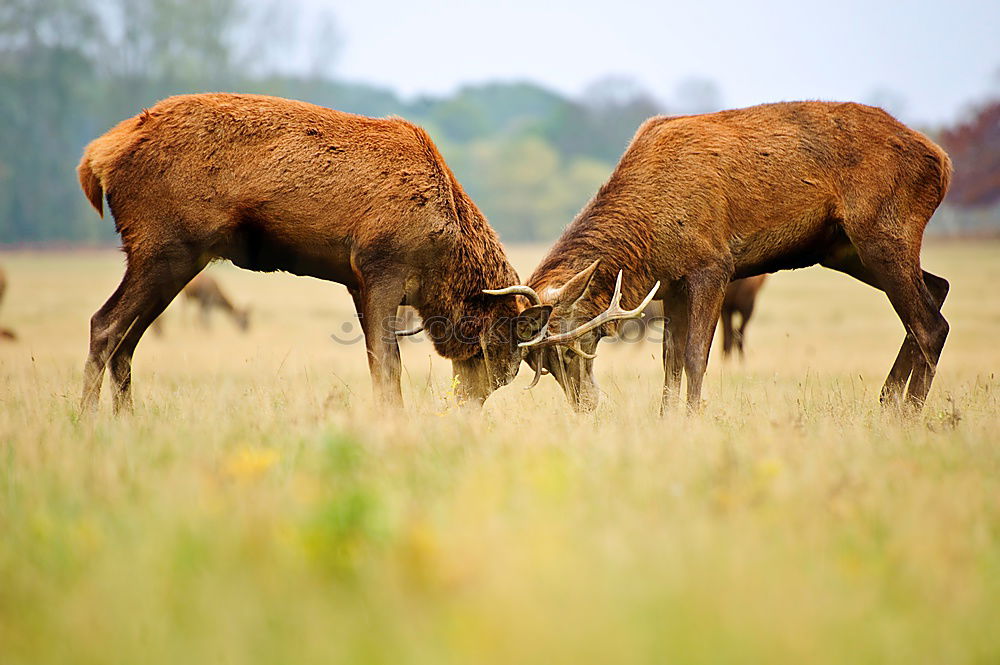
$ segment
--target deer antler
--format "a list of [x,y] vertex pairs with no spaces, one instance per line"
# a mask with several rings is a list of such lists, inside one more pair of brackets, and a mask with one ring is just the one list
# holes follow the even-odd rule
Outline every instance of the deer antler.
[[638,306],[631,310],[623,310],[620,305],[621,297],[622,271],[619,271],[610,304],[607,310],[577,328],[564,333],[547,336],[543,333],[534,339],[519,344],[520,347],[532,347],[539,348],[558,345],[568,345],[574,352],[589,358],[592,354],[582,353],[578,346],[572,343],[581,336],[611,321],[640,318],[644,309],[651,301],[661,285],[658,280],[652,289]]
[[531,302],[534,307],[542,304],[541,298],[538,295],[531,287],[523,285],[516,285],[500,289],[491,289],[483,290],[483,293],[490,295],[521,295],[527,297]]
[[597,357],[596,354],[589,353],[582,350],[576,341],[571,342],[564,345],[571,350],[576,354],[584,358],[589,359],[594,359]]
[[539,356],[536,363],[535,372],[532,380],[529,386],[526,387],[525,390],[529,390],[535,387],[538,383],[542,375],[547,372],[542,366],[542,358]]
[[412,336],[424,330],[423,324],[414,328],[405,330],[401,330],[395,331],[395,335],[398,337]]

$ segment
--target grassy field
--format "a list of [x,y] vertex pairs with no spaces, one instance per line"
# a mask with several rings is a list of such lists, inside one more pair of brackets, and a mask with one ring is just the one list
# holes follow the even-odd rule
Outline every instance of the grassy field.
[[[927,407],[912,420],[878,408],[877,393],[902,338],[902,328],[883,295],[838,274],[816,269],[778,274],[762,290],[745,364],[711,362],[703,414],[656,416],[662,375],[657,344],[603,345],[597,370],[608,399],[593,416],[573,416],[551,378],[528,393],[529,371],[492,397],[478,416],[457,408],[449,387],[449,367],[422,338],[404,345],[406,412],[392,413],[373,405],[362,345],[335,344],[329,335],[350,336],[354,313],[344,287],[285,275],[255,275],[222,264],[211,269],[238,301],[254,307],[254,327],[245,335],[221,317],[207,333],[177,304],[167,313],[164,336],[144,338],[135,356],[135,415],[113,418],[106,398],[97,418],[80,420],[76,410],[90,317],[122,276],[122,255],[111,252],[0,255],[11,282],[0,323],[19,332],[20,342],[0,345],[0,661],[6,665],[56,663],[998,663],[1000,650],[1000,242],[929,245],[923,263],[953,284],[945,312],[953,327]],[[529,273],[541,250],[514,251],[521,275]]]

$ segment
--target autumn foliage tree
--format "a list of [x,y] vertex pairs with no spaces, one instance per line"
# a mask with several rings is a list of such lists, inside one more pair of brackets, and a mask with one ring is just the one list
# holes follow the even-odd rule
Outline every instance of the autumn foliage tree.
[[940,136],[941,145],[947,150],[953,161],[955,170],[947,201],[954,206],[970,208],[991,206],[1000,203],[1000,99],[983,105],[967,120],[942,132]]

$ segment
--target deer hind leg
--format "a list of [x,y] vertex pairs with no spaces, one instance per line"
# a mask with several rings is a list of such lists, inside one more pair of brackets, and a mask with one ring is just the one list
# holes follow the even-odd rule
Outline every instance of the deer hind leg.
[[919,267],[915,270],[887,262],[879,267],[888,273],[885,277],[885,291],[898,315],[918,348],[919,353],[910,353],[912,371],[906,399],[915,406],[922,406],[930,387],[940,355],[949,331],[949,325],[941,314],[923,280]]
[[96,411],[106,366],[113,350],[134,318],[131,313],[135,308],[133,303],[136,298],[137,271],[129,264],[121,282],[111,296],[91,318],[90,325],[90,346],[87,360],[84,367],[83,389],[81,399],[81,411]]
[[914,336],[909,335],[903,345],[908,343],[913,349],[909,355],[913,358],[911,375],[907,391],[907,401],[918,406],[923,404],[929,391],[939,357],[942,350],[950,327],[940,312],[949,289],[947,280],[922,270],[922,280],[918,288],[921,301],[925,308],[930,302],[929,316],[937,330],[936,344],[930,348],[932,360],[928,359],[927,354]]
[[[911,334],[907,331],[897,356],[881,390],[880,400],[883,404],[898,403],[907,384],[914,361],[914,354],[919,352]],[[844,244],[833,249],[821,263],[825,267],[847,274],[872,287],[884,291],[881,280],[861,260],[856,247],[848,241]]]
[[662,345],[663,349],[664,385],[661,400],[660,414],[673,407],[679,397],[683,372],[685,351],[688,333],[688,316],[686,294],[679,289],[672,289],[664,301],[664,317]]
[[104,372],[110,361],[115,385],[115,410],[131,405],[130,388],[131,382],[130,359],[136,343],[155,316],[150,316],[163,292],[163,275],[177,269],[165,259],[159,259],[154,263],[148,263],[130,256],[124,277],[116,290],[101,308],[91,318],[90,350],[84,369],[84,383],[80,407],[89,412],[97,409]]
[[730,275],[720,272],[710,273],[706,272],[689,278],[687,303],[688,313],[688,329],[687,342],[684,354],[684,366],[687,377],[687,404],[689,412],[700,408],[702,384],[706,368],[715,327],[720,315],[723,300]]
[[114,388],[114,409],[116,413],[123,409],[132,410],[131,371],[131,363],[135,348],[145,332],[158,318],[183,288],[204,266],[182,257],[168,261],[162,259],[144,269],[142,273],[143,281],[144,304],[139,308],[132,324],[113,350],[108,363]]
[[404,295],[402,279],[389,276],[394,270],[378,270],[379,277],[362,278],[361,289],[352,292],[364,332],[369,365],[376,400],[396,406],[402,406],[400,353],[395,332],[396,313]]
[[919,244],[887,246],[885,241],[857,242],[845,251],[837,252],[836,259],[823,261],[823,265],[847,273],[885,292],[906,330],[906,335],[881,392],[882,404],[899,403],[908,379],[907,401],[916,406],[921,406],[926,398],[949,327],[939,310],[949,289],[946,280],[921,270],[919,264]]
[[[922,359],[921,352],[913,335],[908,331],[903,343],[883,386],[880,398],[883,404],[891,404],[898,403],[903,395],[903,391],[909,380],[912,391],[924,390],[920,387],[926,382],[926,367]],[[946,280],[923,270],[923,280],[939,312],[949,291],[949,284]]]

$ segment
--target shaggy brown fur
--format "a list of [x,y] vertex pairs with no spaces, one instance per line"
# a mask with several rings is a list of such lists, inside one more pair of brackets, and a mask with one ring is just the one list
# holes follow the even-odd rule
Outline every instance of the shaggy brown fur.
[[[747,326],[753,313],[757,296],[766,279],[766,275],[759,275],[742,279],[735,280],[727,286],[722,305],[720,322],[723,333],[723,347],[724,357],[729,357],[735,345],[742,361],[745,354],[744,348],[746,337]],[[737,314],[741,317],[737,328],[735,319]]]
[[[513,344],[483,337],[496,318],[517,316],[516,299],[484,296],[482,289],[508,286],[518,281],[492,228],[458,183],[424,130],[399,118],[373,119],[274,97],[218,93],[171,97],[120,124],[87,146],[78,170],[83,191],[99,213],[105,195],[129,261],[122,284],[92,319],[90,355],[86,365],[83,405],[95,408],[105,365],[109,363],[116,390],[115,407],[130,406],[131,356],[140,336],[176,295],[209,261],[221,257],[250,270],[281,270],[342,283],[350,290],[362,321],[376,394],[390,402],[400,402],[398,347],[389,323],[402,302],[415,306],[425,320],[435,317],[447,323],[430,332],[438,352],[452,359],[471,396],[481,399],[514,375],[520,356]],[[490,367],[483,367],[483,349],[490,351]],[[453,328],[461,328],[464,337],[451,334]]]
[[[544,298],[599,258],[602,262],[579,303],[554,303],[550,330],[566,329],[590,318],[607,306],[617,270],[625,270],[625,306],[634,306],[657,279],[670,323],[664,346],[664,405],[679,392],[682,370],[687,373],[688,405],[697,407],[713,331],[730,279],[818,264],[849,274],[886,292],[908,333],[882,392],[883,401],[897,401],[909,379],[908,399],[918,406],[926,397],[949,328],[940,311],[949,283],[921,269],[919,256],[924,227],[948,189],[952,168],[947,154],[925,136],[904,126],[882,110],[853,103],[797,102],[773,104],[697,116],[655,117],[641,127],[609,180],[567,229],[528,281]],[[577,356],[564,388],[574,405],[587,406],[594,396],[589,361]],[[601,335],[592,334],[580,346],[590,352]]]

